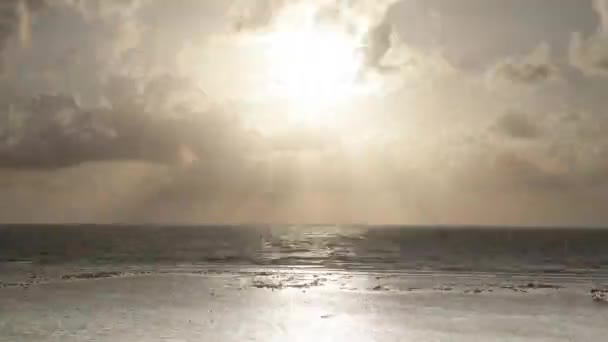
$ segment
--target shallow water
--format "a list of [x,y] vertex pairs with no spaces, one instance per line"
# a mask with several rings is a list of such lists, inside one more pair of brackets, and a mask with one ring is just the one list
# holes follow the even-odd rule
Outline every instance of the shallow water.
[[[593,303],[584,291],[577,286],[539,289],[522,292],[498,288],[481,292],[467,292],[464,286],[431,288],[423,284],[449,283],[450,277],[415,279],[393,277],[379,278],[350,271],[338,272],[308,270],[303,273],[285,271],[278,275],[273,270],[248,275],[227,273],[198,275],[165,274],[47,283],[24,290],[16,288],[0,289],[0,341],[58,341],[192,342],[200,341],[497,341],[604,341],[607,333],[608,307]],[[288,285],[281,288],[273,287],[279,277]],[[406,286],[418,286],[405,291]]]

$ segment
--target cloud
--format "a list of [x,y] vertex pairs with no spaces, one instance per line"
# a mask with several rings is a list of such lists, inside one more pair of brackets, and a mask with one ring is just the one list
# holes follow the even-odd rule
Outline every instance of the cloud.
[[[89,105],[99,101],[102,86],[109,74],[128,74],[137,71],[141,76],[146,71],[144,57],[137,60],[126,58],[140,45],[143,30],[139,22],[129,10],[128,4],[135,3],[128,1],[117,2],[115,11],[98,11],[91,8],[84,9],[84,5],[91,6],[96,1],[78,1],[58,0],[47,2],[45,6],[37,11],[31,25],[31,45],[26,49],[20,47],[15,35],[7,41],[4,51],[5,72],[0,79],[0,83],[23,97],[33,97],[40,93],[65,94],[78,98],[79,102]],[[124,11],[119,11],[119,5],[124,7]]]
[[30,44],[32,25],[32,16],[45,9],[49,9],[50,7],[65,6],[77,8],[89,19],[114,16],[118,15],[124,18],[129,17],[145,0],[110,0],[106,1],[92,0],[85,1],[73,0],[58,0],[54,1],[42,0],[5,0],[0,3],[0,52],[4,49],[9,38],[16,34],[21,45],[26,47]]
[[[167,76],[147,82],[141,91],[136,88],[137,83],[125,78],[118,78],[109,83],[107,97],[111,107],[85,108],[78,104],[73,97],[66,95],[41,95],[15,103],[10,104],[3,120],[8,123],[8,128],[0,132],[0,167],[11,168],[61,168],[88,162],[126,160],[165,163],[191,162],[200,158],[213,158],[227,154],[238,154],[241,147],[246,152],[246,147],[237,144],[246,140],[246,134],[237,121],[229,114],[211,109],[201,110],[193,107],[191,103],[180,101],[182,93],[186,91],[184,82]],[[174,86],[163,89],[158,82],[165,82]]]
[[[36,9],[37,19],[32,21],[31,32],[34,44],[28,49],[20,49],[12,39],[4,51],[9,68],[0,80],[0,109],[0,168],[39,169],[67,168],[90,162],[139,161],[172,165],[226,157],[238,158],[249,149],[246,145],[251,138],[234,115],[210,106],[210,100],[191,79],[177,75],[170,60],[160,60],[156,51],[161,46],[173,50],[165,54],[175,56],[180,43],[189,37],[177,29],[167,36],[149,34],[150,25],[155,22],[149,18],[166,12],[162,2],[139,0],[86,1],[62,0],[44,2],[30,0],[27,4],[31,11]],[[14,18],[19,0],[7,7]],[[7,38],[16,34],[14,26],[7,27]],[[192,1],[191,6],[198,6],[202,2]]]
[[544,168],[536,161],[528,159],[521,155],[511,152],[505,152],[497,156],[494,166],[495,178],[507,186],[515,186],[519,188],[528,189],[555,191],[563,190],[571,185],[571,181],[568,174]]
[[365,63],[368,67],[376,68],[380,68],[382,60],[391,48],[391,39],[392,27],[388,20],[385,20],[371,29],[366,36],[367,44],[364,49]]
[[[491,183],[500,184],[503,191],[513,191],[519,187],[527,188],[530,195],[539,196],[545,191],[562,191],[573,196],[585,196],[606,191],[608,184],[608,165],[605,160],[608,155],[608,140],[600,133],[606,125],[606,119],[594,113],[569,113],[562,115],[555,113],[548,115],[511,111],[499,117],[491,129],[494,135],[488,135],[492,145],[484,153],[491,158],[474,160],[467,163],[472,171],[477,166],[479,170],[473,173],[475,178],[484,179],[494,179]],[[527,142],[526,144],[512,144],[517,140]],[[493,165],[486,160],[494,160]]]
[[570,63],[584,74],[588,76],[608,76],[608,0],[593,0],[593,6],[600,19],[600,25],[595,33],[586,38],[580,33],[573,33],[570,43],[569,52]]
[[[466,77],[463,72],[452,64],[439,50],[433,49],[418,49],[406,44],[400,36],[396,34],[391,34],[389,48],[384,54],[379,62],[380,68],[389,71],[398,71],[403,81],[408,80],[416,85],[432,82],[442,78],[450,78],[457,79],[461,81]],[[386,75],[396,74],[390,72]]]
[[62,0],[67,4],[76,7],[80,11],[90,20],[96,20],[100,17],[109,17],[113,16],[130,17],[142,7],[146,3],[151,2],[147,0],[70,0]]
[[[339,21],[339,22],[356,26],[366,26],[366,29],[376,25],[384,21],[386,14],[390,7],[399,0],[380,0],[374,1],[368,0],[348,2],[329,0],[313,0],[309,1],[295,0],[244,0],[235,2],[229,11],[237,29],[246,30],[266,28],[265,27],[274,25],[274,20],[284,12],[293,8],[297,8],[304,16],[321,21],[329,20],[331,22]],[[360,28],[358,27],[351,27],[354,29]]]
[[507,137],[526,140],[539,138],[543,133],[536,123],[531,120],[530,116],[519,112],[511,111],[500,117],[493,127],[495,131]]
[[246,1],[236,2],[231,11],[234,22],[233,24],[236,31],[251,30],[259,29],[269,26],[274,18],[277,11],[278,11],[289,2],[286,0],[254,0],[252,1]]
[[30,35],[30,17],[32,13],[37,11],[45,6],[45,0],[7,0],[0,3],[0,52],[4,49],[6,42],[14,33],[18,33],[21,43],[25,45],[29,43]]
[[550,47],[546,44],[541,44],[528,55],[518,59],[512,58],[500,62],[490,71],[494,78],[520,84],[536,84],[559,78],[559,70],[552,62],[550,56]]
[[[307,2],[296,0],[258,0],[237,2],[232,11],[234,19],[234,24],[236,31],[267,29],[272,27],[282,15],[293,9],[301,15],[300,19],[310,17],[319,25],[337,25],[343,30],[353,35],[355,39],[361,42],[366,65],[372,68],[381,68],[381,61],[391,47],[391,35],[393,31],[390,16],[390,12],[397,0],[344,2],[329,0],[316,0]],[[311,20],[304,20],[305,24]]]
[[[546,44],[525,55],[504,59],[486,74],[510,86],[503,88],[487,88],[487,78],[451,63],[445,50],[409,45],[392,28],[399,14],[391,8],[396,1],[275,0],[242,2],[244,14],[232,21],[224,17],[227,1],[182,1],[179,7],[168,1],[57,0],[37,9],[32,5],[31,32],[11,25],[3,51],[9,66],[0,81],[0,217],[2,221],[191,222],[280,222],[509,223],[586,222],[607,217],[601,206],[606,201],[608,141],[602,131],[601,113],[590,114],[571,106],[577,117],[543,115],[570,99],[551,92],[559,87],[513,87],[509,84],[534,85],[559,79],[560,74]],[[321,126],[290,126],[287,105],[263,103],[247,88],[260,89],[265,76],[256,63],[263,57],[252,37],[299,23],[289,19],[308,13],[316,25],[327,25],[352,35],[361,45],[367,61],[369,82],[383,89],[373,96],[358,98],[335,110]],[[217,108],[218,92],[243,105],[237,113]],[[176,59],[186,44],[198,51],[177,67]],[[230,39],[229,53],[213,40]],[[31,47],[24,49],[19,41],[31,34]],[[233,23],[242,33],[225,31]]]
[[35,97],[23,107],[24,112],[18,114],[22,123],[9,128],[0,141],[0,167],[13,168],[52,168],[65,167],[91,161],[112,160],[144,160],[157,161],[170,160],[177,152],[177,142],[171,141],[168,136],[170,133],[158,123],[145,118],[142,113],[124,113],[130,116],[113,122],[112,116],[119,115],[113,111],[94,110],[88,111],[78,106],[71,97],[57,95]]

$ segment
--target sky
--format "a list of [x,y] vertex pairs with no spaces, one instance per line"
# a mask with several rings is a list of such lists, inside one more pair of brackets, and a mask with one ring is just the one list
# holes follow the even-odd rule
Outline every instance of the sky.
[[608,172],[608,95],[608,0],[191,0],[7,0],[0,3],[0,222],[189,223],[317,223],[539,225],[608,225]]

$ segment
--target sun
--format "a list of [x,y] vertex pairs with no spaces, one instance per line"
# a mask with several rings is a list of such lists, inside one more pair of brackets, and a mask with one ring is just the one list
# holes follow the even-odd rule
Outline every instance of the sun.
[[318,27],[313,24],[299,28],[273,32],[268,35],[267,59],[268,67],[268,80],[270,85],[271,95],[287,102],[293,107],[298,108],[303,111],[312,111],[331,106],[350,99],[357,93],[358,89],[357,81],[362,67],[362,61],[356,39],[341,31],[330,27]]

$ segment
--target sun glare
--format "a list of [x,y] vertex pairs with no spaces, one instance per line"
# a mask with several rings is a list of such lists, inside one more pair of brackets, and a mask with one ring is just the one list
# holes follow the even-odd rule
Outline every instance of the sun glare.
[[312,26],[297,30],[280,31],[269,34],[268,47],[268,78],[271,89],[271,95],[286,101],[293,107],[298,107],[302,110],[330,106],[349,99],[357,92],[357,79],[362,65],[357,46],[357,42],[351,37],[346,34],[330,28],[320,28]]

